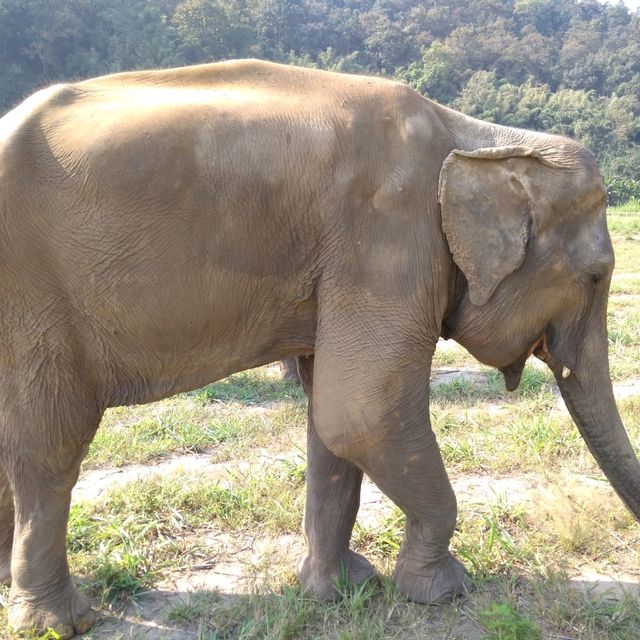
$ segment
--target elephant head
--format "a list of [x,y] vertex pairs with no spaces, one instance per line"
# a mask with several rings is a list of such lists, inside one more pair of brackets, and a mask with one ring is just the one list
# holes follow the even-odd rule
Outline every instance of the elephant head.
[[609,287],[615,259],[606,225],[606,191],[592,155],[583,148],[566,140],[551,138],[552,143],[535,147],[511,146],[484,148],[469,152],[454,150],[442,165],[439,192],[443,229],[453,258],[466,282],[443,327],[443,335],[461,343],[480,361],[500,369],[510,390],[517,388],[525,361],[532,353],[544,360],[553,372],[567,406],[579,430],[604,473],[636,518],[640,520],[640,466],[617,411],[609,373],[606,313]]

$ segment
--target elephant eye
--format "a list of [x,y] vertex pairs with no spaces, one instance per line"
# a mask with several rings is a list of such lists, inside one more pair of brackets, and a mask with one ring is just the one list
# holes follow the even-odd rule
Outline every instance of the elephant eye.
[[589,274],[589,278],[592,284],[598,284],[604,277],[603,273],[597,272],[593,272]]

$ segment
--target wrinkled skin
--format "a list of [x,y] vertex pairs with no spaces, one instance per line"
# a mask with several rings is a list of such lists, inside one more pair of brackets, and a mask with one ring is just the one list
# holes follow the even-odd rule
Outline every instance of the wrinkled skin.
[[355,583],[375,576],[370,562],[349,549],[363,471],[407,514],[407,526],[394,577],[401,591],[417,602],[441,602],[467,589],[465,571],[448,549],[456,518],[456,502],[429,422],[428,381],[434,348],[440,335],[457,340],[481,361],[503,370],[508,387],[516,388],[525,359],[533,352],[550,365],[577,425],[613,486],[637,518],[640,513],[639,465],[616,410],[608,372],[605,316],[613,254],[606,226],[604,185],[590,152],[566,139],[490,125],[448,110],[393,82],[248,61],[181,69],[116,75],[40,91],[0,121],[0,366],[0,576],[11,583],[9,623],[14,629],[54,627],[65,639],[88,628],[94,620],[87,601],[74,590],[66,562],[65,535],[70,496],[82,460],[106,407],[152,401],[276,359],[295,356],[309,401],[307,505],[304,524],[309,553],[300,564],[300,580],[316,597],[330,598],[342,566]]

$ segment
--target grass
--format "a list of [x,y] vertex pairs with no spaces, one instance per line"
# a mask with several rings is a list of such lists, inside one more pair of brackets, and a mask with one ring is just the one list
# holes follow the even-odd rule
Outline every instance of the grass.
[[433,360],[433,364],[434,368],[465,366],[477,368],[478,363],[463,347],[451,340],[447,340],[439,343],[436,350]]
[[482,403],[470,407],[461,403],[434,403],[432,407],[432,422],[446,466],[454,471],[476,472],[521,473],[539,470],[541,465],[544,469],[557,470],[568,464],[574,465],[576,469],[589,470],[593,468],[583,443],[568,416],[564,412],[548,410],[556,401],[551,393],[546,391],[533,398],[521,397],[506,401],[489,409]]
[[612,296],[609,302],[608,315],[609,347],[609,356],[611,373],[613,380],[640,376],[640,358],[638,354],[640,350],[640,306],[637,300]]
[[616,274],[634,273],[638,273],[638,254],[640,241],[631,236],[632,231],[630,230],[623,235],[612,234],[612,238],[615,255],[615,263],[614,278]]
[[622,274],[622,276],[614,276],[611,283],[610,294],[615,297],[617,295],[629,295],[640,296],[640,275],[632,275]]
[[[322,604],[303,594],[293,575],[293,559],[277,553],[262,565],[247,593],[231,595],[214,590],[196,590],[164,612],[162,622],[200,639],[308,639],[331,638],[379,640],[433,637],[472,640],[506,638],[535,639],[541,626],[557,635],[591,640],[636,638],[640,627],[639,603],[628,597],[602,598],[570,586],[565,571],[600,556],[604,547],[609,553],[599,560],[604,567],[624,562],[640,542],[638,530],[605,483],[580,494],[580,484],[568,492],[566,478],[556,476],[545,489],[530,487],[537,497],[534,503],[509,499],[501,494],[477,503],[461,505],[460,520],[451,546],[471,571],[475,589],[465,601],[434,609],[408,602],[388,579],[354,588],[339,580],[340,599]],[[200,560],[199,552],[211,553],[198,544],[200,534],[214,530],[232,531],[238,548],[255,533],[271,532],[277,550],[278,534],[299,531],[301,511],[298,499],[304,477],[304,466],[298,458],[229,477],[224,485],[186,476],[140,481],[111,492],[100,504],[73,506],[68,536],[73,571],[83,575],[83,586],[105,611],[121,609],[129,601],[142,599],[165,569],[188,566]],[[353,547],[364,553],[387,575],[402,541],[404,515],[395,509],[368,529],[356,528]],[[283,509],[279,516],[271,506],[276,498]],[[536,503],[544,504],[544,513],[536,512]]]
[[632,198],[621,205],[617,205],[609,208],[607,213],[609,214],[630,213],[634,213],[640,215],[640,200],[637,198]]
[[221,381],[209,385],[200,390],[193,392],[193,396],[205,401],[230,402],[252,405],[260,403],[293,400],[302,402],[304,395],[300,385],[289,380],[281,379],[279,373],[274,372],[273,368],[261,368],[251,371],[244,371],[233,375]]
[[610,233],[615,234],[631,235],[640,232],[640,201],[633,199],[623,205],[609,208],[607,215],[607,222]]
[[391,584],[387,582],[380,588],[372,582],[357,587],[343,590],[341,598],[335,603],[323,604],[305,596],[297,586],[283,585],[276,590],[267,588],[253,594],[239,598],[229,606],[216,592],[195,592],[184,605],[179,605],[169,614],[171,619],[185,622],[198,631],[198,638],[243,639],[268,639],[272,640],[329,637],[344,640],[379,640],[396,636],[398,623],[397,616],[414,607],[405,601],[404,606],[399,602]]
[[199,548],[192,543],[212,528],[236,532],[259,531],[275,534],[297,532],[301,530],[305,465],[296,458],[272,462],[268,466],[256,469],[237,469],[216,480],[183,472],[169,477],[153,476],[134,481],[110,491],[105,498],[96,504],[80,503],[72,506],[68,529],[68,544],[71,567],[83,576],[84,587],[103,604],[113,605],[134,598],[153,584],[162,569],[194,558]]
[[537,623],[519,613],[514,607],[507,603],[499,603],[493,602],[490,607],[479,612],[479,618],[487,631],[486,640],[540,640],[542,637],[541,629]]
[[123,466],[135,463],[141,464],[170,455],[206,452],[215,447],[245,438],[263,427],[262,422],[257,415],[241,416],[210,411],[208,407],[187,398],[169,400],[143,407],[120,407],[108,411],[96,435],[84,464],[86,468],[105,466]]
[[605,638],[632,640],[638,628],[638,605],[631,597],[623,598],[617,604],[606,599],[578,594],[568,587],[565,579],[555,576],[550,579],[521,580],[518,584],[498,579],[487,589],[479,588],[463,603],[444,609],[427,608],[410,603],[400,596],[388,580],[383,580],[381,586],[367,585],[346,595],[335,603],[319,603],[307,597],[295,586],[284,585],[277,589],[269,588],[236,599],[230,603],[214,591],[194,592],[186,602],[175,607],[169,614],[169,619],[195,631],[198,639],[307,639],[328,638],[346,640],[374,640],[436,638],[466,640],[538,640],[543,638],[541,626],[535,619],[540,612],[536,598],[542,591],[552,599],[550,605],[543,605],[555,621],[552,626],[555,633],[543,637],[578,638],[582,640],[601,640]]
[[[288,392],[293,383],[282,381],[283,390],[278,388],[268,369],[257,374],[256,389],[252,394],[249,383],[243,378],[241,385],[216,383],[225,389],[225,400],[211,400],[206,390],[178,396],[149,405],[133,407],[118,407],[107,411],[83,465],[87,469],[107,466],[120,467],[157,461],[170,456],[197,453],[208,453],[218,461],[230,460],[250,447],[279,448],[282,436],[293,428],[299,430],[300,436],[306,434],[306,409],[299,388],[293,393]],[[248,397],[260,399],[261,405],[249,403]],[[276,389],[270,396],[266,393],[273,385]]]

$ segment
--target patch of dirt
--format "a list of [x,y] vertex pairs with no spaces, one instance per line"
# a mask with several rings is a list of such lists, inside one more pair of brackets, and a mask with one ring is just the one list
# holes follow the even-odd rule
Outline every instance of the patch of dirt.
[[486,383],[487,379],[487,372],[477,368],[464,366],[466,367],[461,367],[451,368],[443,367],[433,372],[430,384],[432,389],[444,384],[448,384],[457,380],[468,382],[473,385],[482,385]]
[[607,596],[614,600],[618,600],[625,595],[630,595],[636,598],[640,601],[640,584],[636,577],[627,575],[622,573],[600,573],[586,566],[580,574],[570,578],[570,582],[573,587],[589,595],[596,596]]
[[628,379],[613,384],[614,394],[616,400],[620,400],[640,395],[640,379]]
[[72,502],[93,501],[99,498],[110,489],[123,486],[130,482],[154,475],[170,475],[182,471],[187,471],[191,473],[203,473],[215,477],[225,470],[225,464],[212,464],[209,455],[203,454],[193,454],[172,457],[161,461],[155,464],[143,465],[131,465],[126,467],[93,469],[83,472],[73,491]]

